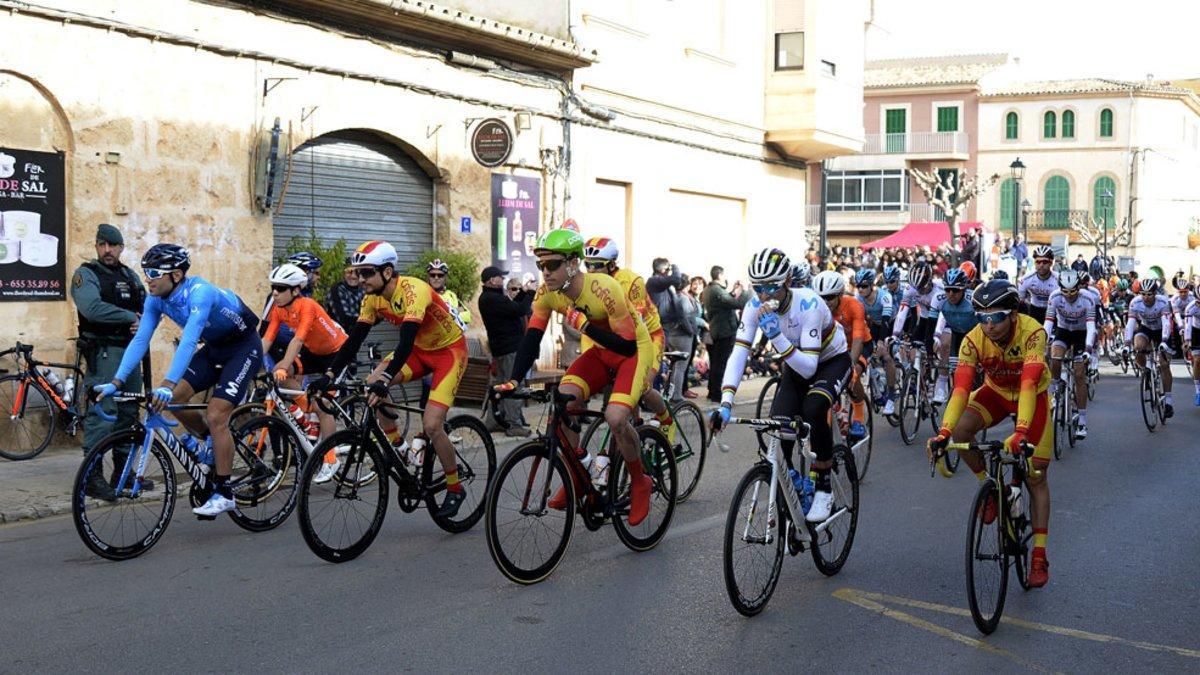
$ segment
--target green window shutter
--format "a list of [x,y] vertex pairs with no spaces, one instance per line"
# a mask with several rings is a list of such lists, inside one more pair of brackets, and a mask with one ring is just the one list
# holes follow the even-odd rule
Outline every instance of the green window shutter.
[[1067,110],[1062,113],[1062,139],[1074,138],[1075,134],[1075,117],[1074,112],[1070,110]]
[[958,131],[958,107],[939,107],[937,111],[937,132],[951,132]]
[[906,109],[890,109],[885,112],[885,132],[886,152],[893,153],[902,153],[906,151]]
[[1002,232],[1006,232],[1011,231],[1013,225],[1014,211],[1014,204],[1016,196],[1016,184],[1013,178],[1008,178],[1002,183],[1000,193],[1000,228]]
[[1044,114],[1043,135],[1044,138],[1051,139],[1056,137],[1056,132],[1057,120],[1056,115],[1053,111],[1049,111]]
[[[1093,188],[1093,209],[1094,217],[1104,223],[1106,229],[1111,230],[1115,224],[1115,197],[1116,193],[1115,182],[1111,177],[1100,177],[1095,182]],[[1113,195],[1112,199],[1104,197],[1106,190]]]
[[1106,108],[1101,111],[1100,118],[1100,136],[1104,138],[1111,138],[1113,135],[1113,110]]
[[1008,140],[1014,140],[1018,138],[1018,116],[1016,112],[1010,112],[1006,115],[1005,124],[1005,138]]
[[1069,226],[1070,191],[1069,183],[1065,177],[1059,176],[1053,176],[1046,183],[1044,198],[1045,224],[1047,228],[1056,229],[1065,229]]

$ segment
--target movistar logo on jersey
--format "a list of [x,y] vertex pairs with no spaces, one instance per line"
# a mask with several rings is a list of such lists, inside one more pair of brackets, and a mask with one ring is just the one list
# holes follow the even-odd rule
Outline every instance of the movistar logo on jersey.
[[798,300],[800,309],[804,311],[815,309],[818,305],[819,300],[816,298],[811,298],[809,299],[802,299]]

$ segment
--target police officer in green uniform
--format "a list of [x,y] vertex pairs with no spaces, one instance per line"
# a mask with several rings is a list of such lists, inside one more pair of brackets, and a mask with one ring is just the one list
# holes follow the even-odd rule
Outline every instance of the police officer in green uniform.
[[[138,274],[119,261],[124,248],[123,237],[117,228],[108,224],[99,224],[95,242],[97,258],[81,265],[74,273],[70,291],[78,312],[80,347],[83,351],[87,370],[85,385],[78,391],[91,393],[94,385],[108,383],[114,376],[125,350],[137,328],[146,293]],[[115,423],[103,421],[92,409],[85,419],[83,450],[86,455],[96,443],[109,433],[131,427],[137,419],[138,405],[132,402],[116,403],[108,400],[101,403],[107,413],[118,415]],[[112,480],[97,472],[87,480],[86,493],[90,496],[110,501],[115,499]],[[140,367],[127,380],[126,390],[137,391],[141,382]],[[114,472],[119,474],[126,453],[113,452]],[[149,489],[143,482],[143,489]]]

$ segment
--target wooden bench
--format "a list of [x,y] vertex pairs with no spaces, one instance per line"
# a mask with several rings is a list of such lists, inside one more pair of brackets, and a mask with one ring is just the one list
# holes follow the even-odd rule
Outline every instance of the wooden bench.
[[[456,394],[456,405],[480,405],[486,400],[488,389],[491,383],[491,358],[480,340],[475,338],[468,338],[468,364]],[[565,371],[553,370],[535,371],[527,382],[532,385],[559,381]]]

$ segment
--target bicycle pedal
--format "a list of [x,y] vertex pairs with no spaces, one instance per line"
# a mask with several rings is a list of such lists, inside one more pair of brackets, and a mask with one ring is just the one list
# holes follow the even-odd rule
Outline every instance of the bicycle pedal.
[[216,519],[216,516],[197,515],[196,518],[201,521],[212,521]]

